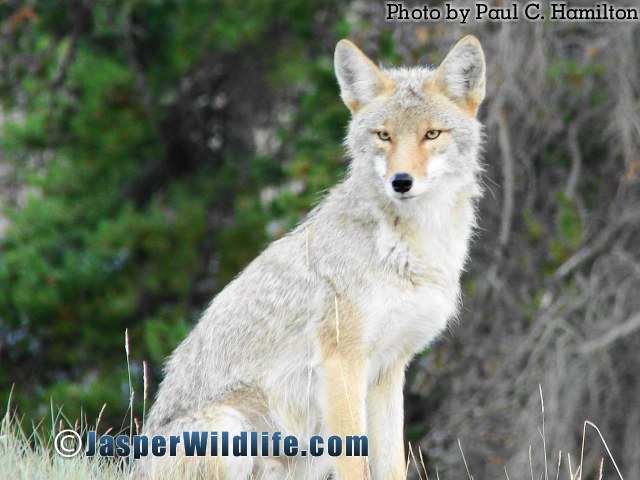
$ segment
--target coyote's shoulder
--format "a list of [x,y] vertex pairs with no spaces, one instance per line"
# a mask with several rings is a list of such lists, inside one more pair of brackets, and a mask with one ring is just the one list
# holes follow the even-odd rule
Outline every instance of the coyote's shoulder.
[[[438,68],[380,69],[349,41],[341,41],[336,48],[335,66],[343,100],[352,113],[346,144],[351,161],[347,175],[296,229],[273,243],[213,300],[198,324],[167,362],[166,374],[145,428],[147,433],[169,435],[185,430],[274,431],[297,435],[302,444],[313,435],[369,435],[370,457],[296,457],[286,462],[277,457],[200,460],[196,468],[209,467],[228,478],[248,478],[253,475],[283,479],[287,471],[294,478],[325,478],[333,471],[336,478],[404,478],[403,416],[402,397],[404,370],[411,357],[428,345],[458,312],[459,280],[467,255],[479,189],[481,127],[475,116],[484,95],[485,70],[483,52],[476,38],[467,37],[459,42]],[[167,459],[147,462],[145,472],[163,472],[176,466]]]

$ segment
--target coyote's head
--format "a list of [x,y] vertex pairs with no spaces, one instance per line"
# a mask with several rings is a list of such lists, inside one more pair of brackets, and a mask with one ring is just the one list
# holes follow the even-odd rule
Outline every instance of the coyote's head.
[[397,202],[405,202],[458,180],[473,179],[480,166],[477,159],[482,127],[475,118],[485,93],[485,63],[482,49],[476,37],[466,36],[452,49],[436,70],[426,67],[380,69],[350,41],[344,39],[337,44],[335,55],[335,70],[341,89],[341,97],[352,113],[347,140],[347,146],[353,159],[351,169],[359,175],[368,175],[377,187]]

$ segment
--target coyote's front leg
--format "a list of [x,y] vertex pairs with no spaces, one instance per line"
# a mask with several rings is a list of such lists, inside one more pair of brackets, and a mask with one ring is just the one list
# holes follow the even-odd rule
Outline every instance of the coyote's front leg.
[[[361,436],[366,434],[365,407],[365,361],[362,355],[354,356],[350,351],[348,355],[338,350],[329,355],[321,366],[324,379],[324,403],[323,407],[326,426],[329,434],[340,436],[344,443],[346,435],[354,435]],[[342,480],[370,480],[368,457],[364,456],[347,456],[344,447],[342,455],[334,458],[335,478]]]
[[[347,435],[361,436],[366,435],[366,376],[367,360],[362,341],[362,317],[357,307],[342,295],[336,293],[326,312],[319,338],[323,355],[323,360],[320,367],[323,403],[322,410],[325,427],[325,434],[340,436],[344,442]],[[333,458],[335,474],[334,478],[341,480],[371,480],[367,456],[347,456],[344,448],[341,456]]]
[[368,430],[372,478],[376,480],[396,480],[405,479],[406,473],[403,431],[403,390],[406,361],[398,361],[391,367],[381,372],[369,389],[367,400]]

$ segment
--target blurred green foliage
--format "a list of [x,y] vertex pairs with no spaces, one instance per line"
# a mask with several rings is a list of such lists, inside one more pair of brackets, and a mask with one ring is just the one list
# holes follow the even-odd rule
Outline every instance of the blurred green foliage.
[[[13,401],[26,416],[45,416],[51,404],[63,405],[69,418],[78,418],[81,406],[91,422],[106,402],[105,426],[119,426],[127,410],[129,388],[124,343],[125,329],[129,329],[132,371],[137,399],[142,397],[142,359],[151,364],[151,386],[158,383],[162,362],[195,322],[204,305],[273,238],[295,223],[317,199],[317,193],[331,186],[343,170],[341,140],[348,113],[339,103],[329,52],[311,57],[308,48],[320,27],[330,36],[344,34],[345,22],[318,24],[315,16],[340,9],[334,1],[142,1],[99,2],[92,9],[75,2],[33,2],[29,7],[0,6],[3,31],[7,33],[1,54],[11,60],[0,86],[0,97],[7,117],[0,133],[0,146],[4,160],[13,166],[16,183],[22,185],[21,200],[3,208],[11,224],[0,241],[0,393],[4,402],[14,384]],[[195,161],[185,162],[167,139],[167,129],[190,115],[170,116],[184,98],[180,96],[185,83],[207,64],[232,69],[250,49],[262,56],[271,90],[265,96],[292,91],[295,108],[288,119],[271,119],[281,148],[271,156],[225,146],[207,156],[195,148]],[[242,136],[251,145],[251,124],[243,131],[237,128],[229,136]],[[275,188],[273,198],[262,202],[259,192],[268,187]],[[226,205],[227,219],[219,222],[221,204]],[[203,265],[207,257],[216,267],[213,272]],[[301,188],[290,189],[285,182],[301,182]],[[215,285],[198,280],[213,274]],[[135,413],[141,415],[141,402],[136,402]]]

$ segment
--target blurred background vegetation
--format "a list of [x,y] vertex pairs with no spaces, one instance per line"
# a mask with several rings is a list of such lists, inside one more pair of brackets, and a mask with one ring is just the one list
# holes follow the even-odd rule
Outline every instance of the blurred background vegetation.
[[[135,416],[142,418],[143,360],[148,364],[149,403],[159,382],[164,358],[182,340],[212,297],[270,242],[291,228],[344,173],[346,162],[341,144],[349,114],[340,101],[332,64],[333,47],[340,38],[350,37],[369,55],[388,65],[438,63],[459,37],[472,32],[483,42],[488,62],[488,97],[480,115],[486,126],[486,194],[480,209],[480,227],[465,280],[464,311],[453,330],[411,366],[406,386],[407,438],[424,449],[427,467],[461,479],[463,468],[456,439],[461,438],[472,471],[477,478],[499,478],[505,464],[514,477],[529,471],[528,444],[541,449],[539,384],[545,393],[546,445],[557,461],[557,449],[578,453],[585,418],[598,423],[628,478],[640,478],[640,227],[640,29],[637,23],[470,22],[466,25],[385,21],[384,2],[317,0],[215,0],[11,1],[0,2],[0,399],[5,403],[13,386],[12,402],[21,414],[36,422],[61,405],[67,417],[95,419],[106,402],[101,425],[119,430],[127,420],[129,391],[124,329],[128,329]],[[594,469],[603,453],[594,439],[585,474]],[[532,462],[538,469],[545,457],[540,452]]]

